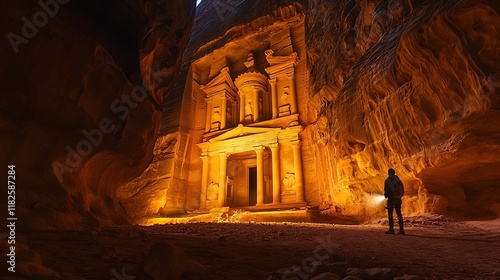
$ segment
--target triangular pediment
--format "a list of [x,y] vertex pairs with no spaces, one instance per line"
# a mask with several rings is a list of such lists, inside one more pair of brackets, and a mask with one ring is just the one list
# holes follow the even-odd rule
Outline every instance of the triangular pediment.
[[243,136],[256,134],[260,134],[274,131],[277,132],[281,130],[281,128],[254,127],[244,126],[240,123],[237,127],[209,140],[208,141],[212,143],[221,141],[229,139]]
[[271,65],[264,70],[269,74],[271,80],[275,78],[282,75],[291,76],[294,74],[294,68],[299,62],[298,56],[295,52],[287,56],[274,56],[272,50],[268,50],[266,53],[266,59],[269,63]]
[[205,85],[200,87],[204,92],[208,94],[219,88],[223,87],[227,87],[227,86],[236,92],[236,88],[232,79],[229,72],[229,68],[225,66],[221,71],[219,75],[218,75]]
[[273,66],[283,64],[291,64],[295,67],[297,65],[299,61],[298,54],[295,52],[287,56],[274,56],[274,54],[272,50],[268,50],[267,52],[266,50],[266,59],[271,66]]

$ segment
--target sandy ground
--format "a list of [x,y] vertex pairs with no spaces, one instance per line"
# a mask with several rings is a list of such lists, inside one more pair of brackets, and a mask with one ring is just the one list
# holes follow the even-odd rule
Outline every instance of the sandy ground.
[[[183,249],[190,258],[209,268],[209,274],[199,279],[264,279],[265,274],[283,268],[297,266],[304,272],[301,277],[287,279],[308,279],[318,271],[308,274],[303,271],[311,270],[310,261],[319,257],[324,258],[329,257],[327,261],[341,263],[346,267],[371,268],[392,268],[396,275],[417,275],[427,279],[500,279],[500,219],[481,222],[460,222],[441,219],[414,218],[406,221],[406,236],[383,234],[387,227],[383,222],[360,225],[269,223],[201,223],[153,226],[127,229],[107,228],[93,234],[69,231],[60,233],[50,232],[33,233],[27,242],[31,250],[39,251],[43,264],[59,272],[66,272],[84,279],[134,279],[115,275],[134,275],[149,244],[158,241],[167,241]],[[40,276],[27,279],[42,279]]]

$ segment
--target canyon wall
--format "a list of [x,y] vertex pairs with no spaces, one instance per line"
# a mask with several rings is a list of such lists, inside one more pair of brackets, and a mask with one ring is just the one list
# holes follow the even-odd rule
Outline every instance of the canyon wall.
[[0,119],[2,155],[0,159],[1,166],[15,165],[16,179],[16,214],[19,218],[18,229],[84,228],[92,225],[126,223],[125,210],[116,197],[117,189],[139,175],[151,161],[153,148],[160,128],[162,104],[179,76],[183,50],[187,43],[194,15],[195,1],[78,1],[2,1],[0,57],[2,91],[0,105]]
[[308,10],[308,44],[311,86],[311,104],[317,108],[317,122],[306,131],[319,140],[314,147],[318,160],[325,163],[319,173],[328,174],[320,186],[323,199],[322,208],[328,211],[362,215],[370,214],[374,211],[369,206],[371,193],[381,193],[387,168],[393,167],[405,183],[407,196],[403,200],[406,214],[430,212],[453,214],[470,218],[499,216],[500,212],[500,117],[499,81],[500,23],[498,3],[481,1],[324,1],[312,0]]
[[[267,44],[270,38],[255,34],[274,25],[287,25],[286,20],[300,14],[304,15],[306,1],[248,1],[234,0],[232,1],[202,1],[198,7],[191,37],[185,52],[182,74],[174,89],[165,100],[160,135],[157,141],[152,162],[139,177],[119,189],[118,194],[120,201],[128,209],[132,220],[139,223],[145,222],[148,217],[153,217],[159,214],[163,216],[172,216],[181,215],[199,208],[200,184],[189,188],[192,179],[201,176],[201,161],[199,157],[200,152],[196,144],[201,142],[200,134],[193,129],[200,120],[203,108],[195,107],[199,104],[192,88],[200,86],[200,79],[191,68],[191,63],[218,49],[220,55],[232,58],[247,55],[250,50],[260,49]],[[239,44],[229,44],[239,41]],[[243,43],[245,47],[238,47]],[[268,30],[267,35],[273,32]],[[207,59],[204,63],[210,63]]]
[[125,188],[130,192],[146,182],[149,189],[133,200],[123,195],[123,203],[147,205],[135,217],[159,214],[180,214],[197,209],[199,188],[188,188],[189,172],[202,173],[195,145],[200,139],[192,139],[195,116],[195,97],[189,96],[201,81],[190,68],[192,62],[205,60],[205,56],[213,52],[234,51],[229,45],[236,41],[244,51],[257,45],[255,34],[265,34],[268,26],[280,24],[290,15],[300,14],[305,17],[308,72],[308,100],[300,100],[301,116],[304,164],[316,164],[316,173],[306,175],[306,189],[313,190],[308,196],[325,214],[358,216],[362,219],[384,216],[384,208],[374,202],[375,195],[383,193],[383,183],[391,166],[405,182],[404,212],[407,216],[428,213],[450,214],[470,218],[498,216],[500,209],[499,141],[498,84],[499,25],[498,4],[493,1],[379,1],[357,0],[327,1],[314,0],[308,1],[203,1],[198,8],[194,30],[187,49],[181,78],[165,105],[161,134],[155,149],[155,159],[142,175]]
[[196,1],[45,1],[43,7],[37,2],[0,0],[3,10],[0,18],[1,80],[0,121],[2,154],[0,160],[1,166],[16,165],[16,213],[23,217],[22,228],[79,228],[100,223],[137,222],[148,216],[181,214],[196,209],[199,190],[188,188],[189,173],[201,171],[192,169],[197,140],[190,137],[194,119],[190,113],[194,106],[185,95],[194,84],[190,64],[230,42],[252,38],[245,50],[259,44],[259,37],[251,37],[269,26],[281,24],[292,16],[304,16],[307,69],[308,99],[300,103],[303,145],[304,163],[317,165],[314,183],[314,201],[324,213],[356,215],[365,218],[383,216],[383,208],[372,205],[373,194],[381,193],[387,168],[394,167],[405,183],[407,195],[404,199],[405,214],[444,213],[470,218],[499,216],[500,212],[500,156],[499,45],[500,7],[496,1],[419,1],[415,0],[373,1],[366,0],[312,1],[201,1],[184,61],[182,56],[190,34]]

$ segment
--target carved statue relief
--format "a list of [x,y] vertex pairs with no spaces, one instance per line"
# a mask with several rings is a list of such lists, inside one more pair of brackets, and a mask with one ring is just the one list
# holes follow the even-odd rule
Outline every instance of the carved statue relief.
[[248,98],[245,108],[245,115],[249,115],[253,114],[252,101],[251,97],[249,100]]
[[280,104],[281,104],[278,109],[279,109],[279,113],[278,113],[280,117],[284,116],[289,115],[291,114],[290,109],[289,95],[288,91],[285,91],[280,97]]
[[289,172],[287,172],[282,182],[284,186],[288,189],[290,189],[293,185],[294,187],[295,181],[295,173]]
[[213,112],[211,117],[212,123],[220,121],[221,119],[220,109],[219,106],[217,106],[213,108]]
[[218,200],[218,197],[219,187],[218,183],[212,182],[211,182],[208,187],[207,190],[207,201],[214,201]]
[[282,104],[285,105],[289,104],[289,94],[286,90],[281,96],[280,99]]

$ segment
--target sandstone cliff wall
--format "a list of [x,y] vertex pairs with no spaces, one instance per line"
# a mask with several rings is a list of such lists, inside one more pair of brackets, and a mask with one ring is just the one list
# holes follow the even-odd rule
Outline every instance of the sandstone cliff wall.
[[[139,175],[151,161],[153,148],[158,134],[161,118],[160,104],[172,88],[177,77],[183,49],[187,42],[194,13],[194,1],[73,1],[45,1],[49,6],[42,7],[37,1],[0,1],[2,8],[0,20],[1,83],[0,120],[2,156],[0,162],[4,168],[8,164],[16,165],[17,197],[17,210],[20,228],[79,228],[96,219],[101,223],[124,223],[125,210],[116,197],[116,189]],[[142,86],[143,81],[148,93],[135,86]]]
[[[218,1],[202,1],[197,8],[197,14],[189,44],[186,49],[184,57],[182,74],[173,91],[164,99],[163,108],[164,108],[160,133],[155,149],[155,156],[152,162],[140,176],[119,190],[118,195],[123,204],[136,222],[144,221],[144,218],[153,216],[159,213],[163,215],[176,215],[183,214],[188,210],[196,210],[199,206],[200,185],[195,182],[201,175],[199,151],[195,144],[201,142],[200,134],[193,130],[203,113],[198,114],[206,108],[198,107],[197,96],[192,96],[192,89],[207,81],[197,75],[198,71],[190,69],[191,63],[200,58],[226,45],[226,43],[241,40],[248,45],[243,49],[238,49],[237,45],[227,48],[228,56],[246,56],[251,49],[260,48],[269,43],[268,39],[252,38],[253,42],[243,39],[267,27],[303,12],[305,1],[244,1],[237,0],[224,2]],[[142,191],[136,193],[137,188]],[[300,55],[306,56],[305,52]]]
[[[307,54],[308,101],[299,105],[302,114],[305,164],[316,164],[316,172],[306,184],[313,184],[314,203],[327,213],[342,213],[367,217],[383,215],[383,210],[371,204],[372,194],[381,192],[387,168],[394,167],[406,183],[405,214],[429,212],[449,213],[467,217],[491,217],[500,214],[500,158],[499,44],[500,8],[497,1],[427,1],[405,0],[396,1],[354,0],[328,1],[203,1],[198,10],[198,16],[184,62],[181,55],[188,40],[195,1],[70,1],[66,4],[61,1],[48,12],[36,3],[27,1],[8,2],[3,0],[0,33],[2,95],[0,101],[1,165],[16,164],[17,210],[24,219],[20,226],[24,228],[78,228],[90,221],[122,222],[125,215],[135,221],[158,212],[177,213],[196,208],[197,189],[188,189],[191,160],[197,157],[190,129],[197,120],[187,113],[195,107],[183,97],[196,83],[190,84],[189,67],[192,62],[232,41],[240,39],[298,13],[305,14]],[[40,10],[44,13],[33,26],[25,27]],[[149,90],[146,96],[134,87],[145,83]],[[181,63],[183,72],[178,81]]]
[[[155,158],[143,175],[125,188],[132,191],[123,196],[125,205],[146,205],[136,216],[152,215],[161,207],[166,215],[196,209],[200,189],[188,187],[190,178],[199,178],[189,173],[200,173],[195,144],[202,140],[191,130],[200,120],[188,112],[204,110],[195,106],[197,97],[185,97],[204,79],[192,74],[200,71],[190,69],[191,63],[216,50],[234,51],[226,44],[247,38],[297,12],[306,15],[307,72],[308,100],[300,103],[301,121],[306,127],[301,136],[305,141],[302,146],[304,164],[316,166],[305,178],[310,191],[308,195],[325,213],[356,215],[366,218],[384,216],[383,207],[373,203],[374,194],[380,194],[388,167],[394,167],[405,183],[407,195],[404,199],[406,215],[434,212],[471,217],[491,217],[499,214],[500,201],[499,152],[499,100],[498,96],[499,74],[499,7],[495,1],[383,1],[355,0],[329,1],[236,1],[203,1],[197,9],[197,18],[183,64],[183,73],[173,92],[165,99],[161,133],[155,149]],[[145,191],[135,199],[130,199],[137,188]]]
[[405,211],[409,214],[428,212],[453,213],[472,217],[498,215],[500,203],[500,177],[497,171],[500,166],[499,86],[500,18],[494,2],[470,1],[332,1],[310,1],[308,12],[309,34],[308,40],[310,71],[310,78],[312,82],[311,101],[318,110],[317,124],[310,127],[310,133],[321,139],[315,149],[327,149],[318,159],[326,163],[324,172],[329,175],[322,186],[323,207],[335,211],[363,215],[371,212],[369,205],[370,193],[381,192],[386,170],[393,166],[406,184]]

